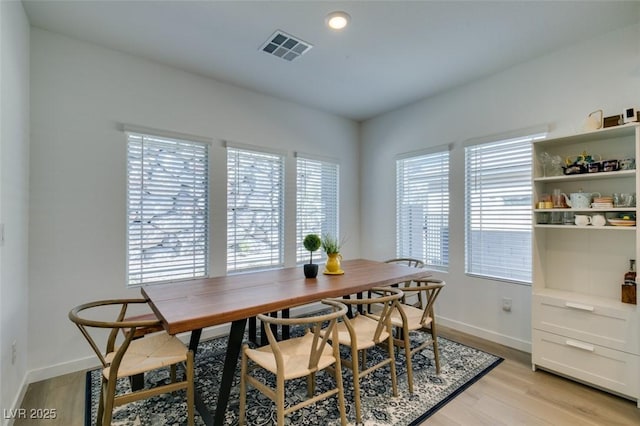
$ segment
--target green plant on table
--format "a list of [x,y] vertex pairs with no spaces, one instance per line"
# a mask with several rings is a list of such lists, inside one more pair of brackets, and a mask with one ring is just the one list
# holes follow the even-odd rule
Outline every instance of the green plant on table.
[[335,237],[328,233],[323,235],[322,240],[322,247],[324,251],[328,254],[336,254],[340,253],[340,249],[342,245],[342,241],[340,241]]
[[313,252],[318,250],[322,244],[322,240],[318,235],[314,234],[309,234],[305,236],[303,241],[303,245],[310,253],[310,264],[313,264],[312,257]]

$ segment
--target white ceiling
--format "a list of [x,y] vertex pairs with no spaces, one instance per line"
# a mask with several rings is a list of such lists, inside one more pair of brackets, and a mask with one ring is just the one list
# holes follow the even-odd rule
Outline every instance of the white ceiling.
[[[130,53],[229,83],[317,108],[356,120],[363,120],[485,76],[577,42],[640,21],[640,1],[592,1],[566,2],[536,1],[340,1],[96,1],[22,0],[32,25]],[[291,63],[259,51],[260,47],[277,28],[314,45],[309,52]],[[332,32],[323,25],[326,14],[336,10],[346,10],[352,17],[351,25],[341,32]]]

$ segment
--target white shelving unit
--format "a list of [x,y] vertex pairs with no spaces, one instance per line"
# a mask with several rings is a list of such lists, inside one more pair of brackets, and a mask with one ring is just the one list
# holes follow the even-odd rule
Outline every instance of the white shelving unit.
[[[637,226],[581,226],[557,224],[536,224],[539,213],[570,212],[582,214],[604,214],[609,217],[624,213],[637,214],[637,207],[603,209],[533,209],[534,221],[533,232],[532,345],[532,369],[542,368],[637,401],[640,409],[640,309],[635,305],[621,302],[621,286],[631,258],[640,261],[640,233]],[[633,124],[609,128],[587,133],[533,142],[534,200],[538,200],[542,194],[551,194],[556,187],[566,194],[574,192],[600,192],[603,196],[615,193],[640,193],[640,174],[633,170],[554,176],[541,176],[542,170],[538,160],[541,152],[573,158],[585,152],[604,160],[631,158],[640,159],[640,125]]]

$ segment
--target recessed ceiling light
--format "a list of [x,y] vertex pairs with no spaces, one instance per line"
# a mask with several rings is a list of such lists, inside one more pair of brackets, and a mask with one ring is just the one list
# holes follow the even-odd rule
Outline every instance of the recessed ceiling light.
[[335,30],[340,30],[346,27],[349,23],[351,18],[349,14],[345,12],[341,11],[336,11],[326,15],[325,22],[328,27]]

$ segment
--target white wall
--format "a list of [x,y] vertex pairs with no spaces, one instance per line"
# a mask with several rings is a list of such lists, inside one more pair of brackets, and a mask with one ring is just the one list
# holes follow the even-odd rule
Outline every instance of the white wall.
[[[70,308],[82,302],[104,298],[139,295],[139,290],[125,289],[125,237],[126,139],[117,124],[124,123],[214,138],[211,169],[213,257],[226,252],[226,152],[221,143],[222,139],[287,151],[286,165],[289,188],[295,183],[293,151],[338,158],[341,164],[340,217],[342,228],[349,236],[345,257],[359,256],[358,125],[352,121],[201,77],[128,55],[34,28],[31,33],[32,149],[31,161],[30,286],[29,368],[34,370],[31,379],[47,377],[78,368],[76,361],[90,355],[89,347],[66,316]],[[211,275],[225,274],[223,260],[215,258]],[[287,226],[294,226],[294,218],[290,213]],[[287,212],[296,214],[290,202]]]
[[[30,27],[21,2],[2,2],[0,4],[0,149],[0,223],[5,225],[5,242],[0,247],[0,407],[7,409],[17,407],[27,367],[28,280],[28,188],[29,166],[29,49]],[[16,359],[12,363],[12,345],[15,341]]]
[[[448,283],[438,305],[438,313],[443,323],[519,349],[530,350],[530,287],[485,279],[472,278],[464,274],[464,152],[462,144],[465,140],[499,134],[542,124],[550,125],[550,137],[576,132],[590,112],[602,108],[607,116],[621,113],[624,107],[640,107],[640,24],[638,24],[548,55],[481,80],[367,121],[362,126],[361,167],[361,244],[363,257],[377,259],[395,257],[395,205],[387,201],[395,198],[395,158],[399,154],[439,145],[453,143],[450,161],[450,272],[437,275]],[[512,313],[506,313],[501,310],[501,297],[513,298]]]

